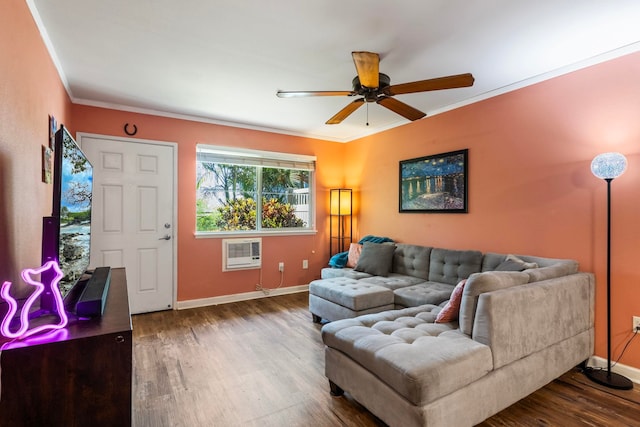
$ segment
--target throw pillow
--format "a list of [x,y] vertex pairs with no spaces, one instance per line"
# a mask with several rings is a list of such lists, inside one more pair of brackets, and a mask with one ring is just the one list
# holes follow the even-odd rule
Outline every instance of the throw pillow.
[[350,246],[348,253],[348,260],[346,264],[346,267],[354,268],[357,264],[358,260],[359,260],[363,245],[358,243],[351,243]]
[[360,256],[354,270],[367,273],[373,275],[387,277],[391,269],[393,260],[393,256],[395,249],[395,245],[387,243],[380,243],[364,242]]
[[438,314],[435,320],[435,323],[446,323],[454,321],[458,319],[463,291],[467,281],[467,279],[463,279],[458,283],[454,289],[448,302]]
[[495,271],[522,271],[528,269],[534,268],[538,268],[538,264],[534,262],[528,263],[514,255],[509,254],[501,264],[496,267]]

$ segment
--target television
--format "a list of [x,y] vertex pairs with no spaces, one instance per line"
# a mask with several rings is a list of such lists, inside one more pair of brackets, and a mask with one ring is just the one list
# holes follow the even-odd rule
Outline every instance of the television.
[[[88,272],[91,244],[91,208],[93,184],[93,166],[65,127],[61,126],[56,132],[55,136],[53,174],[53,206],[51,216],[43,218],[42,263],[52,260],[57,261],[64,276],[59,283],[59,288],[65,304],[69,311],[81,312],[83,316],[91,317],[102,313],[109,283],[110,273],[100,269],[99,277],[94,277],[96,272]],[[53,296],[43,292],[40,309],[53,310]],[[91,310],[87,313],[86,300],[83,304],[83,296],[91,301]],[[91,279],[96,279],[103,282],[91,285]],[[95,301],[96,294],[100,294],[101,301]],[[99,286],[98,290],[89,288]],[[78,304],[83,305],[79,311]],[[98,310],[96,304],[101,305]]]

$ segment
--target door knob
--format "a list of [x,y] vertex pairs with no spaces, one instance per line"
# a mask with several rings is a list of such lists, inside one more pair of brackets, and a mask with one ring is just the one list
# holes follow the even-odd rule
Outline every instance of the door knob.
[[166,235],[165,236],[158,239],[159,240],[170,240],[171,238],[172,237],[168,234]]

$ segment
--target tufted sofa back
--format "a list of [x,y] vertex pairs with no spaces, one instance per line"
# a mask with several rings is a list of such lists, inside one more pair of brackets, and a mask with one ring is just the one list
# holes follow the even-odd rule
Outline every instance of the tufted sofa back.
[[421,278],[428,281],[429,273],[429,266],[432,248],[430,247],[398,243],[395,248],[393,259],[392,272],[405,275]]
[[469,250],[454,250],[397,243],[393,258],[392,272],[421,278],[425,280],[456,285],[460,280],[468,278],[472,274],[481,271],[483,258],[482,252]]
[[471,274],[480,272],[482,263],[483,256],[481,252],[469,250],[465,251],[459,250],[452,250],[437,248],[433,248],[431,254],[428,279],[431,281],[450,284],[455,286],[460,280],[468,278]]

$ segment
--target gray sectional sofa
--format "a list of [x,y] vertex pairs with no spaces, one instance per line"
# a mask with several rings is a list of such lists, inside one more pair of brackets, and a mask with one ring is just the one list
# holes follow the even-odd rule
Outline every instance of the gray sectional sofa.
[[[322,327],[322,338],[325,344],[325,374],[329,380],[332,394],[339,395],[345,391],[390,426],[473,426],[538,389],[593,355],[595,282],[592,274],[579,272],[577,261],[517,255],[518,265],[514,265],[506,254],[459,251],[397,243],[394,249],[388,274],[376,276],[356,269],[324,269],[321,279],[310,283],[310,309],[315,320],[325,319],[331,321]],[[452,290],[461,279],[467,279],[461,295],[458,320],[435,324],[438,313],[446,307]]]

